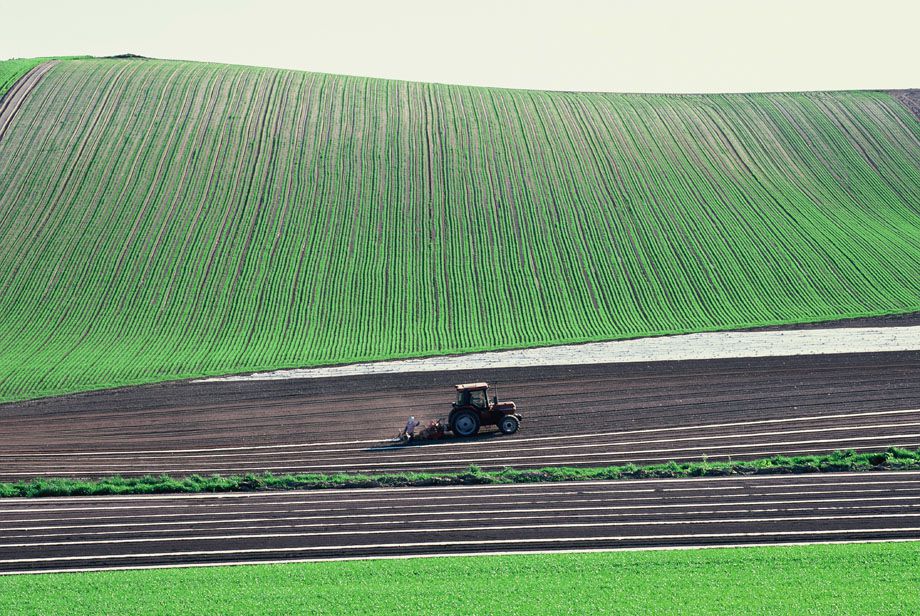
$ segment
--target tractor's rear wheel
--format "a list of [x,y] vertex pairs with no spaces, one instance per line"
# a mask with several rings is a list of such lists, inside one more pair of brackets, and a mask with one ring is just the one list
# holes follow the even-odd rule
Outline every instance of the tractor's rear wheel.
[[500,420],[498,428],[502,433],[508,435],[513,434],[519,429],[519,420],[512,415],[507,415]]
[[478,433],[481,425],[480,418],[476,414],[471,411],[461,411],[453,419],[452,431],[459,436],[465,437],[474,435]]

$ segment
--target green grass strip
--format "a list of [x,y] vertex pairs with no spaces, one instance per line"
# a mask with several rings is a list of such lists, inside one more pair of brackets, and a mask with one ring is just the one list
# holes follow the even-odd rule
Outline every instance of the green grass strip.
[[0,578],[0,612],[7,614],[405,614],[792,614],[914,614],[920,612],[920,542],[760,547],[753,548],[564,554],[545,554],[332,562],[250,566],[31,575]]
[[206,476],[194,475],[178,478],[167,475],[152,475],[128,478],[117,476],[95,480],[60,478],[38,478],[28,481],[0,483],[0,497],[38,497],[94,495],[265,491],[272,490],[496,484],[631,479],[707,477],[717,476],[896,470],[920,470],[920,451],[892,447],[883,452],[859,453],[849,450],[820,455],[787,457],[783,456],[752,460],[718,462],[700,461],[641,466],[632,465],[587,468],[555,467],[527,470],[508,468],[498,471],[484,471],[474,465],[462,472],[373,474],[334,474],[310,473],[277,475],[270,473],[223,476],[217,475]]

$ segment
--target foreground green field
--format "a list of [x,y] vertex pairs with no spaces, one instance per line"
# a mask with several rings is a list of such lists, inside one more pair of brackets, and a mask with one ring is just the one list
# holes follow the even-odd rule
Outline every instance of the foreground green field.
[[0,578],[0,612],[7,614],[218,614],[611,614],[911,614],[920,610],[920,542],[697,550],[385,560],[185,569],[32,575]]
[[51,69],[18,110],[0,144],[0,402],[104,387],[246,371],[920,311],[920,124],[889,94],[867,92],[690,96],[548,93],[400,82],[270,69],[164,61],[66,60]]

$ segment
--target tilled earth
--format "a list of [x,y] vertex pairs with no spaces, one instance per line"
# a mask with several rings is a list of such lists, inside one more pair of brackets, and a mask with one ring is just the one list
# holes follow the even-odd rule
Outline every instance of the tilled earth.
[[[920,447],[920,352],[909,352],[479,370],[274,381],[175,383],[5,405],[0,410],[0,479],[169,472],[174,474],[258,471],[389,471],[462,469],[474,463],[484,468],[599,465],[826,452],[837,449],[878,450],[891,446]],[[0,500],[0,573],[446,554],[920,539],[920,473],[900,472],[417,488]],[[508,437],[489,429],[477,437],[401,447],[381,445],[412,415],[428,420],[446,415],[456,382],[490,380],[502,398],[515,398],[526,420],[519,434]]]
[[530,551],[615,549],[917,539],[920,535],[920,473],[896,472],[541,484],[257,493],[0,500],[0,573],[349,558]]
[[[920,352],[909,352],[501,369],[272,381],[199,383],[185,382],[100,392],[0,406],[0,479],[11,480],[45,476],[92,477],[114,475],[314,471],[332,472],[429,471],[462,469],[474,464],[487,469],[507,467],[586,466],[706,459],[717,460],[829,452],[837,449],[880,450],[890,446],[920,447]],[[488,380],[502,399],[515,399],[525,420],[515,436],[502,436],[490,427],[472,439],[449,438],[438,442],[400,447],[383,444],[397,433],[410,414],[425,421],[447,416],[455,383]]]

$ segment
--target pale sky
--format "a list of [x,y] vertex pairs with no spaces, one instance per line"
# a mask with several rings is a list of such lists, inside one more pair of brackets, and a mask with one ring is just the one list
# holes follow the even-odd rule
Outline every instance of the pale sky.
[[751,1],[741,0],[595,0],[543,1],[330,0],[316,3],[279,0],[111,0],[49,1],[0,0],[0,58],[60,55],[107,55],[130,52],[153,57],[223,62],[422,81],[522,88],[632,92],[703,92],[920,88],[920,56],[917,45],[920,1],[876,0],[869,2],[790,0]]

